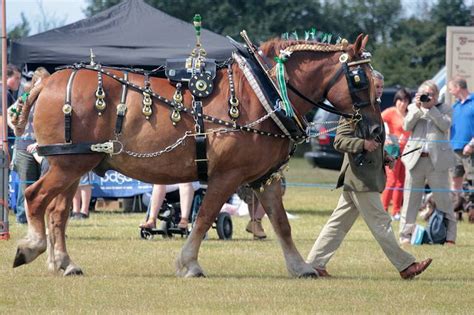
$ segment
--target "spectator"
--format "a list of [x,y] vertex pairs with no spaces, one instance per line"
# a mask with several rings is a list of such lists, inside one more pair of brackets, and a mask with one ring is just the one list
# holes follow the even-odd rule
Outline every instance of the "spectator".
[[[22,106],[25,100],[21,97],[9,108],[8,121],[10,126],[14,130],[14,134],[17,138],[15,140],[15,147],[13,161],[13,168],[18,174],[21,185],[17,196],[16,211],[16,219],[18,223],[23,224],[27,223],[26,217],[27,205],[24,200],[24,193],[25,189],[39,178],[41,174],[41,167],[35,159],[32,153],[37,145],[34,145],[36,141],[33,129],[34,105],[32,106],[31,113],[28,118],[28,121],[24,129],[19,127],[15,124],[18,120],[18,116],[21,111]],[[43,79],[49,76],[49,72],[44,68],[40,67],[35,72],[31,82],[31,86],[25,87],[25,92],[29,92],[29,90]]]
[[470,94],[468,89],[466,80],[461,77],[454,77],[448,84],[448,91],[456,98],[456,102],[452,105],[453,111],[452,122],[450,134],[451,145],[456,155],[456,164],[453,169],[452,188],[455,192],[455,205],[460,201],[463,182],[465,177],[469,184],[468,203],[465,209],[469,211],[470,223],[474,215],[474,194],[472,191],[474,188],[473,184],[474,176],[473,164],[474,158],[474,93]]
[[437,85],[432,81],[424,81],[415,96],[415,101],[408,106],[408,111],[403,123],[403,129],[412,132],[404,151],[408,152],[416,148],[422,148],[401,158],[406,168],[406,175],[403,207],[401,212],[400,233],[400,243],[405,244],[410,244],[411,238],[416,226],[416,218],[422,202],[423,189],[427,181],[433,192],[433,197],[438,209],[444,213],[447,220],[447,244],[455,244],[457,224],[449,194],[449,178],[448,169],[454,165],[454,155],[448,141],[448,134],[451,124],[452,109],[447,105],[438,103],[438,97],[439,91]]
[[[7,67],[7,83],[6,81],[7,89],[7,108],[11,106],[15,102],[17,95],[17,91],[19,90],[21,81],[21,73],[18,67],[14,65],[10,64]],[[8,147],[9,151],[8,152],[11,158],[12,158],[13,149],[13,145],[15,141],[15,136],[13,132],[12,128],[8,128]],[[2,92],[0,88],[0,105],[2,98]],[[2,114],[2,107],[0,106],[0,114]],[[3,123],[0,121],[0,127],[3,127]]]
[[[180,204],[181,212],[181,216],[180,221],[178,224],[178,228],[184,229],[188,228],[190,214],[193,200],[194,196],[194,192],[193,183],[183,183],[179,185]],[[153,189],[151,199],[150,212],[146,222],[139,225],[141,229],[142,228],[148,229],[152,229],[156,228],[156,222],[159,211],[165,198],[166,192],[166,185],[159,185],[155,184],[157,185],[153,185]]]
[[262,223],[262,219],[265,215],[265,211],[263,207],[256,196],[251,188],[247,186],[241,186],[237,191],[238,196],[249,206],[249,212],[250,220],[246,227],[246,232],[253,234],[254,239],[265,239],[267,236],[263,228]]
[[[398,90],[394,97],[393,106],[387,109],[382,112],[382,117],[385,124],[385,130],[387,135],[386,142],[386,151],[394,157],[399,156],[405,145],[410,133],[403,129],[403,120],[406,115],[408,105],[411,100],[410,92],[403,88]],[[386,212],[392,200],[392,210],[391,215],[393,220],[400,220],[400,211],[403,199],[403,189],[405,177],[405,168],[401,160],[397,159],[394,164],[393,170],[386,166],[386,174],[387,176],[386,187],[382,194],[382,203]],[[394,148],[392,153],[388,148]]]
[[373,70],[372,72],[372,76],[374,80],[374,84],[376,95],[377,101],[380,105],[381,99],[381,97],[383,93],[384,85],[384,77],[381,73],[376,70]]
[[92,181],[91,177],[92,175],[90,171],[81,177],[80,182],[75,195],[73,199],[73,207],[71,217],[73,219],[89,219],[89,209],[92,192]]
[[[400,248],[392,229],[390,216],[385,212],[382,206],[379,192],[383,191],[385,184],[384,164],[393,163],[393,159],[388,155],[384,157],[383,145],[372,139],[363,139],[356,136],[356,125],[350,122],[345,118],[341,118],[336,134],[334,145],[337,150],[345,153],[344,160],[338,182],[338,187],[343,186],[343,190],[337,206],[313,246],[308,256],[307,260],[322,278],[330,276],[326,269],[327,264],[341,244],[345,236],[349,231],[360,213],[368,226],[371,232],[389,260],[399,272],[402,279],[411,279],[425,270],[431,264],[431,258],[418,263],[412,255]],[[364,152],[365,163],[360,163],[358,156]]]

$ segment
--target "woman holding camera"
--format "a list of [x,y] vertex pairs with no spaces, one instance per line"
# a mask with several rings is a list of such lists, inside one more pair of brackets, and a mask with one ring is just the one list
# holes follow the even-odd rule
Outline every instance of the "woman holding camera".
[[454,165],[454,155],[450,146],[448,133],[451,125],[452,110],[450,106],[438,103],[439,89],[433,81],[425,81],[420,86],[412,104],[408,105],[408,111],[403,123],[404,130],[412,132],[403,152],[409,152],[415,149],[417,150],[402,157],[406,170],[404,198],[400,223],[400,243],[409,244],[416,225],[416,217],[421,204],[426,182],[433,191],[433,197],[438,209],[444,213],[447,220],[447,244],[455,244],[457,224],[449,194],[450,186],[448,169]]

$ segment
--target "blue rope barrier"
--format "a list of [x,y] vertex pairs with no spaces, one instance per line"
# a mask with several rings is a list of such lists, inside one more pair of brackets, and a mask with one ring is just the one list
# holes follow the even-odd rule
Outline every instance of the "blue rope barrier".
[[[428,188],[422,187],[424,188],[413,188],[409,189],[405,188],[387,187],[384,189],[389,190],[409,191],[438,192],[453,192],[470,193],[474,193],[474,190],[458,190],[444,189]],[[335,185],[327,184],[305,183],[301,183],[287,182],[286,185],[288,187],[301,187],[316,188],[331,189],[335,189]]]
[[[405,188],[389,187],[384,188],[387,190],[410,191],[421,191],[428,192],[426,191],[437,192],[451,192],[470,193],[474,193],[474,190],[455,190],[447,189],[425,188],[427,187],[419,188],[413,188],[409,189]],[[316,188],[331,189],[331,190],[335,189],[335,184],[325,184],[309,183],[287,182],[286,185],[288,187],[299,187]],[[21,180],[17,182],[20,184],[32,184],[36,181],[21,181]],[[131,188],[124,187],[125,190],[129,189],[132,190]]]

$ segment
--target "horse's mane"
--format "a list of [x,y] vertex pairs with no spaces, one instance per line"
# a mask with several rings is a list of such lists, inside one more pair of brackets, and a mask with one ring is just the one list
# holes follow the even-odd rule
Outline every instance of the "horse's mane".
[[298,51],[305,51],[326,52],[345,51],[347,46],[347,41],[346,44],[342,43],[335,44],[323,43],[315,41],[295,40],[283,40],[279,38],[275,38],[266,42],[261,45],[261,49],[265,55],[270,56],[274,56],[278,55],[281,50],[285,50],[293,52]]

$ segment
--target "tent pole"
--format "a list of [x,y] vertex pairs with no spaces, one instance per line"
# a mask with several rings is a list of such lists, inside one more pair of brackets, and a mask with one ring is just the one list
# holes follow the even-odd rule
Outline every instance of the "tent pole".
[[7,78],[7,54],[6,9],[6,0],[1,0],[2,6],[2,35],[1,39],[2,45],[2,113],[0,126],[1,126],[0,138],[2,147],[0,154],[0,167],[1,165],[0,176],[0,240],[7,240],[10,238],[8,216],[8,201],[9,187],[8,183],[9,175],[9,169],[7,127],[7,88],[6,84]]

